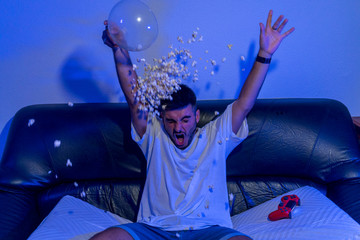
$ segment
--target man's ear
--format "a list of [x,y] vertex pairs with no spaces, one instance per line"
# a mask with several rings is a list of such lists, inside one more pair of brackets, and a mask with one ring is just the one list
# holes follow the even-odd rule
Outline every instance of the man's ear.
[[198,123],[200,119],[200,111],[198,108],[196,111],[196,123]]

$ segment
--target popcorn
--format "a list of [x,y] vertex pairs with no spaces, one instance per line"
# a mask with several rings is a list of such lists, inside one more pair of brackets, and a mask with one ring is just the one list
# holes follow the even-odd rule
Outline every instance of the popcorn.
[[223,64],[226,60],[226,57],[223,57],[222,60]]
[[231,193],[229,195],[229,200],[232,201],[233,201],[234,197],[234,195],[235,194]]
[[180,36],[178,36],[177,39],[180,43],[184,43],[182,37]]
[[59,140],[55,140],[54,143],[54,147],[56,148],[60,147],[61,143],[61,141]]
[[205,203],[205,209],[209,209],[209,200],[206,200]]
[[70,159],[67,159],[66,167],[67,166],[68,167],[72,167],[72,163]]
[[243,56],[240,57],[242,61],[245,61],[245,57]]
[[86,194],[83,190],[80,194],[81,197],[84,198],[85,198]]
[[228,44],[227,46],[229,50],[231,50],[233,45],[234,44]]
[[[170,52],[160,58],[153,58],[152,62],[148,62],[143,58],[138,58],[137,62],[143,66],[144,73],[131,83],[132,85],[132,93],[140,111],[145,111],[159,115],[158,109],[162,99],[167,99],[171,100],[171,95],[180,89],[180,85],[183,80],[191,79],[194,83],[199,80],[198,70],[189,68],[190,66],[194,68],[198,65],[197,61],[193,60],[189,62],[193,57],[191,51],[182,47],[174,47],[173,45],[169,45]],[[196,28],[196,31],[193,31],[190,38],[187,42],[189,45],[198,41],[203,41],[203,36],[199,36],[199,28]],[[210,59],[205,61],[210,63],[214,66],[218,65],[214,59]],[[177,41],[182,44],[184,44],[183,36],[178,36]],[[140,67],[134,64],[133,65],[133,69],[134,71]],[[201,66],[207,71],[208,66]],[[211,71],[210,74],[214,75],[216,71]],[[205,50],[206,55],[209,51]],[[223,57],[223,62],[226,60]]]
[[28,122],[28,127],[32,126],[35,122],[35,119],[29,119]]
[[219,115],[219,111],[214,111],[214,113],[216,116]]

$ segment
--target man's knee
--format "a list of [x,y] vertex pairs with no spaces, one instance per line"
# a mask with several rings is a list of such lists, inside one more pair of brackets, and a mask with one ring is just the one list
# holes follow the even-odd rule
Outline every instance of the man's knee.
[[118,240],[133,240],[133,239],[129,233],[123,229],[121,228],[115,227],[111,227],[107,229],[99,233],[98,233],[91,238],[89,239],[92,240],[101,240],[105,239]]

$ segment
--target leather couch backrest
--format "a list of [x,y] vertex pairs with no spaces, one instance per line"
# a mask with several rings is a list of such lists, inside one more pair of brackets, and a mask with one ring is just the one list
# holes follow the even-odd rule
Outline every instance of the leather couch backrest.
[[[34,223],[30,228],[36,227],[61,197],[68,194],[81,198],[96,206],[116,213],[135,221],[145,175],[145,160],[137,145],[131,140],[129,111],[126,103],[87,103],[70,106],[66,104],[50,104],[29,106],[19,110],[13,120],[1,162],[0,175],[0,191],[9,195],[14,204],[21,204],[25,207],[19,209],[18,217]],[[351,118],[347,108],[339,102],[327,99],[262,99],[257,101],[248,118],[250,136],[232,152],[227,160],[228,189],[237,197],[231,213],[236,214],[281,194],[304,185],[314,186],[327,194],[336,203],[346,211],[351,211],[354,218],[360,221],[360,209],[352,206],[344,193],[353,191],[354,183],[359,183],[360,175],[359,148]],[[203,100],[198,103],[201,114],[199,127],[216,118],[232,100]],[[11,206],[10,202],[1,202],[1,204]],[[69,160],[73,166],[66,166]]]

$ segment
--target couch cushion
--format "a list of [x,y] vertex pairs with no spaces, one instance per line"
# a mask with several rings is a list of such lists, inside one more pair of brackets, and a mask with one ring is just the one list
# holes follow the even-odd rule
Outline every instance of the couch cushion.
[[[329,240],[348,239],[360,239],[360,225],[356,222],[346,213],[324,195],[316,189],[309,186],[305,186],[289,192],[232,217],[233,224],[235,229],[246,234],[255,239],[270,240],[280,239],[283,240],[289,239],[293,240],[298,239],[325,239]],[[295,194],[301,199],[301,205],[293,210],[292,219],[284,219],[272,222],[268,220],[268,214],[277,209],[281,197],[289,194]]]

